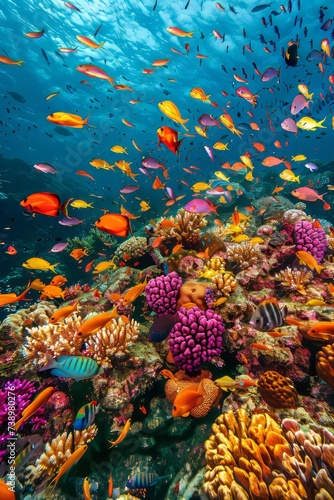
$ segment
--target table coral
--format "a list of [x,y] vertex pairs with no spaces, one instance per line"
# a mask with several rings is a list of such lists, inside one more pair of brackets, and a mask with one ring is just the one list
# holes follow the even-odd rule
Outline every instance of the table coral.
[[230,244],[227,249],[227,260],[237,263],[241,269],[245,269],[263,260],[263,256],[261,252],[259,244],[252,244],[247,241],[240,244],[238,243]]
[[274,279],[280,282],[280,285],[287,288],[292,291],[296,291],[303,295],[307,294],[304,285],[309,284],[313,276],[311,272],[304,269],[299,270],[288,267],[275,275]]
[[130,346],[137,340],[139,332],[139,323],[132,319],[129,323],[125,323],[120,316],[118,319],[113,318],[111,323],[108,327],[104,327],[95,334],[87,339],[86,346],[83,354],[94,358],[102,368],[112,368],[112,359],[122,357],[127,354]]
[[223,338],[224,326],[220,316],[210,309],[204,312],[196,306],[188,310],[183,306],[177,314],[178,321],[171,330],[169,337],[169,345],[175,363],[180,369],[184,369],[187,374],[196,374],[199,370],[204,362],[211,361],[212,358],[221,354],[223,347]]
[[298,405],[298,394],[292,381],[288,378],[273,370],[270,370],[263,373],[257,381],[257,388],[262,397],[267,404],[275,408],[296,408]]
[[317,353],[316,358],[317,356],[316,370],[319,377],[324,381],[334,390],[334,343],[322,347],[322,349]]
[[182,279],[175,271],[164,276],[159,276],[150,280],[145,288],[145,293],[147,301],[150,307],[156,312],[158,316],[163,316],[167,314],[173,314],[176,312],[177,296],[182,283]]
[[253,414],[250,419],[244,409],[238,409],[235,414],[230,410],[218,417],[212,427],[212,435],[205,443],[206,459],[207,463],[205,477],[204,490],[211,500],[229,500],[233,499],[252,500],[323,500],[332,498],[334,487],[332,480],[334,469],[333,465],[334,437],[330,432],[322,428],[304,434],[296,420],[284,419],[281,426],[266,413]]

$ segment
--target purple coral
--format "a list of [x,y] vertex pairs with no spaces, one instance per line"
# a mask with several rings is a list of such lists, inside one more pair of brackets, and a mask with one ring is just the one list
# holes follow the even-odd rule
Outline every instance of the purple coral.
[[294,233],[297,251],[303,250],[311,254],[316,259],[318,263],[322,262],[327,249],[328,245],[326,234],[322,227],[314,227],[314,224],[308,221],[303,220],[296,222],[294,228]]
[[204,268],[204,264],[202,260],[193,256],[188,255],[184,257],[183,257],[180,262],[178,266],[178,271],[183,274],[184,274],[186,278],[190,279],[194,279],[198,277],[200,273],[203,269]]
[[175,271],[164,276],[160,276],[156,278],[152,278],[148,283],[145,289],[146,298],[149,305],[158,316],[163,316],[169,314],[175,314],[177,303],[177,297],[179,290],[182,285],[182,279]]
[[185,370],[187,374],[192,375],[197,373],[203,363],[209,361],[215,356],[219,356],[223,348],[223,338],[224,326],[220,316],[210,309],[204,312],[196,306],[188,310],[183,306],[178,313],[178,321],[171,330],[169,337],[169,345],[175,364],[181,369]]

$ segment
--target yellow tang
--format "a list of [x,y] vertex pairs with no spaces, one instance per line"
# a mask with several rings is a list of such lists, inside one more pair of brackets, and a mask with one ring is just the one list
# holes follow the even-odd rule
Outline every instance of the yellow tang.
[[123,147],[119,145],[116,145],[109,149],[113,152],[116,153],[123,153],[128,154],[125,147],[124,149]]
[[203,130],[200,126],[196,125],[195,128],[196,132],[203,137],[208,138],[205,130]]
[[292,156],[291,160],[294,161],[303,161],[307,159],[307,157],[306,156],[301,154],[302,155]]
[[69,204],[75,208],[94,208],[92,203],[88,203],[83,200],[75,200]]
[[220,171],[215,171],[214,174],[217,178],[224,181],[229,182],[230,177],[226,177],[224,173]]
[[55,268],[59,263],[52,264],[47,261],[44,259],[36,257],[29,259],[22,264],[22,266],[28,269],[35,270],[41,270],[45,271],[50,270],[56,274]]
[[220,142],[216,142],[213,146],[214,149],[221,150],[229,150],[228,145],[228,143],[224,144]]
[[103,261],[98,264],[93,270],[92,272],[93,274],[97,274],[102,272],[112,267],[114,268],[112,269],[116,269],[117,267],[114,262],[113,260],[109,261]]
[[198,192],[211,188],[211,185],[204,182],[196,182],[191,188],[193,191]]
[[185,130],[189,131],[184,124],[185,123],[189,121],[189,119],[184,119],[182,118],[179,110],[175,104],[171,101],[163,101],[157,104],[161,112],[163,112],[167,117],[171,119],[177,123],[180,123]]
[[295,175],[291,170],[287,169],[286,169],[280,173],[279,176],[282,179],[286,181],[295,182],[301,183],[300,182],[300,176],[295,176]]

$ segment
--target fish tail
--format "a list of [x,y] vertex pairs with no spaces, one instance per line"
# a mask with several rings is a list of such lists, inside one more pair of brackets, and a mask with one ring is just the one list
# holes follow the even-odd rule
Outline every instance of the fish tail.
[[124,323],[129,324],[130,322],[129,318],[127,316],[123,315],[120,316],[120,317]]
[[318,196],[318,200],[319,199],[324,202],[326,201],[323,199],[323,195],[324,196],[328,193],[326,192],[324,193],[323,194]]
[[180,122],[182,126],[185,130],[189,132],[189,129],[183,124],[189,121],[189,119],[183,119],[185,120],[181,120]]
[[308,95],[306,97],[310,100],[312,100],[312,98],[314,94],[314,92],[310,94],[306,94]]
[[328,128],[324,126],[322,126],[322,125],[326,119],[327,117],[327,115],[324,119],[317,123],[317,126],[320,128]]
[[18,60],[16,64],[20,66],[22,66],[22,64],[26,61],[22,60],[19,60],[19,62]]
[[177,153],[179,154],[179,149],[183,141],[183,139],[182,139],[178,141],[177,142],[176,148],[175,148]]
[[314,267],[318,274],[320,274],[321,273],[324,268],[325,270],[325,266],[322,266],[318,264],[317,263]]
[[68,218],[70,218],[68,214],[68,206],[69,204],[73,199],[74,198],[70,198],[60,206],[60,209],[64,215]]
[[22,424],[25,420],[25,419],[26,418],[22,417],[15,423],[14,428],[17,432],[18,431]]
[[31,286],[30,287],[30,282],[29,282],[27,287],[17,298],[17,300],[32,300],[30,299],[26,299],[25,294],[26,296],[26,293],[30,290]]
[[295,177],[296,180],[299,184],[300,182],[300,175],[299,175]]
[[50,270],[56,274],[57,274],[57,271],[55,269],[56,266],[60,264],[58,263],[56,263],[52,265],[49,267]]
[[105,43],[105,41],[101,42],[98,46],[100,48],[102,48]]
[[88,122],[89,119],[91,114],[89,114],[85,120],[84,119],[83,124],[85,124],[93,128],[95,128],[97,127],[89,123]]

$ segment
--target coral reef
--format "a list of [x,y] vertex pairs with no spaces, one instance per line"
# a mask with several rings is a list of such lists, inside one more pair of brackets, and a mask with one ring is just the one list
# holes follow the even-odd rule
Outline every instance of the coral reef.
[[182,283],[182,279],[175,271],[164,276],[160,276],[156,278],[152,278],[148,283],[145,289],[146,298],[149,305],[159,316],[163,316],[167,314],[174,314],[176,311],[177,296]]
[[222,273],[224,274],[218,273],[212,277],[212,288],[216,293],[218,297],[221,296],[229,297],[236,289],[238,284],[233,274],[229,272]]
[[210,361],[214,356],[219,356],[223,348],[223,338],[224,326],[220,316],[210,309],[204,312],[196,306],[188,310],[183,306],[177,314],[178,321],[171,330],[169,337],[169,345],[175,363],[179,368],[184,370],[188,374],[196,374],[199,370],[204,362]]
[[334,344],[329,344],[322,347],[322,349],[317,353],[316,358],[317,356],[316,370],[319,377],[324,381],[334,390]]
[[165,219],[158,221],[154,235],[156,237],[162,237],[166,242],[174,240],[178,243],[182,244],[184,248],[190,249],[195,247],[199,240],[201,231],[208,224],[206,219],[202,214],[189,213],[184,209],[180,209],[175,217],[171,217],[166,221],[171,221],[167,224]]
[[288,223],[294,225],[299,221],[303,221],[308,220],[308,216],[306,214],[303,210],[306,207],[304,203],[302,203],[303,207],[302,209],[298,209],[297,205],[300,205],[296,203],[295,208],[286,211],[284,215],[283,222]]
[[116,238],[110,234],[101,232],[97,228],[93,227],[86,234],[81,237],[76,236],[72,238],[67,238],[67,243],[66,252],[71,252],[75,248],[82,248],[86,249],[89,254],[95,251],[98,251],[102,249],[104,244],[106,243],[110,246],[115,245],[117,242]]
[[260,246],[257,244],[254,245],[247,241],[240,244],[237,243],[233,244],[229,244],[227,250],[227,260],[237,263],[238,267],[242,269],[246,269],[251,266],[262,261],[263,259],[263,254],[261,253]]
[[[128,260],[136,258],[137,259],[144,255],[148,252],[147,237],[135,237],[133,236],[128,239],[119,245],[116,250],[114,256],[114,261],[117,266],[120,261],[124,260]],[[124,259],[124,255],[126,258]]]
[[267,404],[275,408],[296,408],[298,405],[298,394],[292,381],[288,378],[273,370],[270,370],[263,373],[257,381],[257,388],[262,397]]
[[301,220],[295,223],[294,229],[295,233],[296,250],[298,251],[302,250],[307,252],[314,256],[318,263],[322,262],[328,246],[326,234],[322,227],[315,227],[315,224],[305,220]]
[[311,282],[312,276],[312,272],[308,271],[304,269],[299,270],[288,267],[286,269],[281,271],[275,275],[274,279],[280,282],[280,285],[287,288],[292,292],[296,291],[304,296],[306,294],[305,285]]
[[179,264],[178,267],[178,272],[186,278],[189,279],[193,279],[198,277],[203,270],[204,266],[203,261],[200,259],[196,257],[189,255],[187,255],[181,259]]
[[281,426],[266,413],[253,414],[250,420],[245,410],[239,409],[235,414],[230,410],[218,417],[212,427],[212,436],[205,442],[206,458],[207,463],[205,477],[204,490],[211,500],[228,500],[235,498],[246,500],[330,500],[334,494],[333,473],[334,436],[327,430],[320,428],[306,432],[302,431],[297,421],[292,419],[284,419]]
[[139,331],[139,323],[132,319],[129,323],[125,323],[121,317],[113,319],[110,325],[101,329],[95,334],[87,339],[85,349],[82,354],[93,357],[103,369],[112,367],[112,362],[113,358],[120,358],[125,356],[128,352],[130,346],[134,344],[138,337]]
[[204,311],[207,309],[206,298],[206,291],[210,283],[206,281],[204,282],[200,281],[187,281],[179,288],[179,297],[177,301],[177,310],[178,310],[185,305],[190,306],[191,304],[195,305]]

